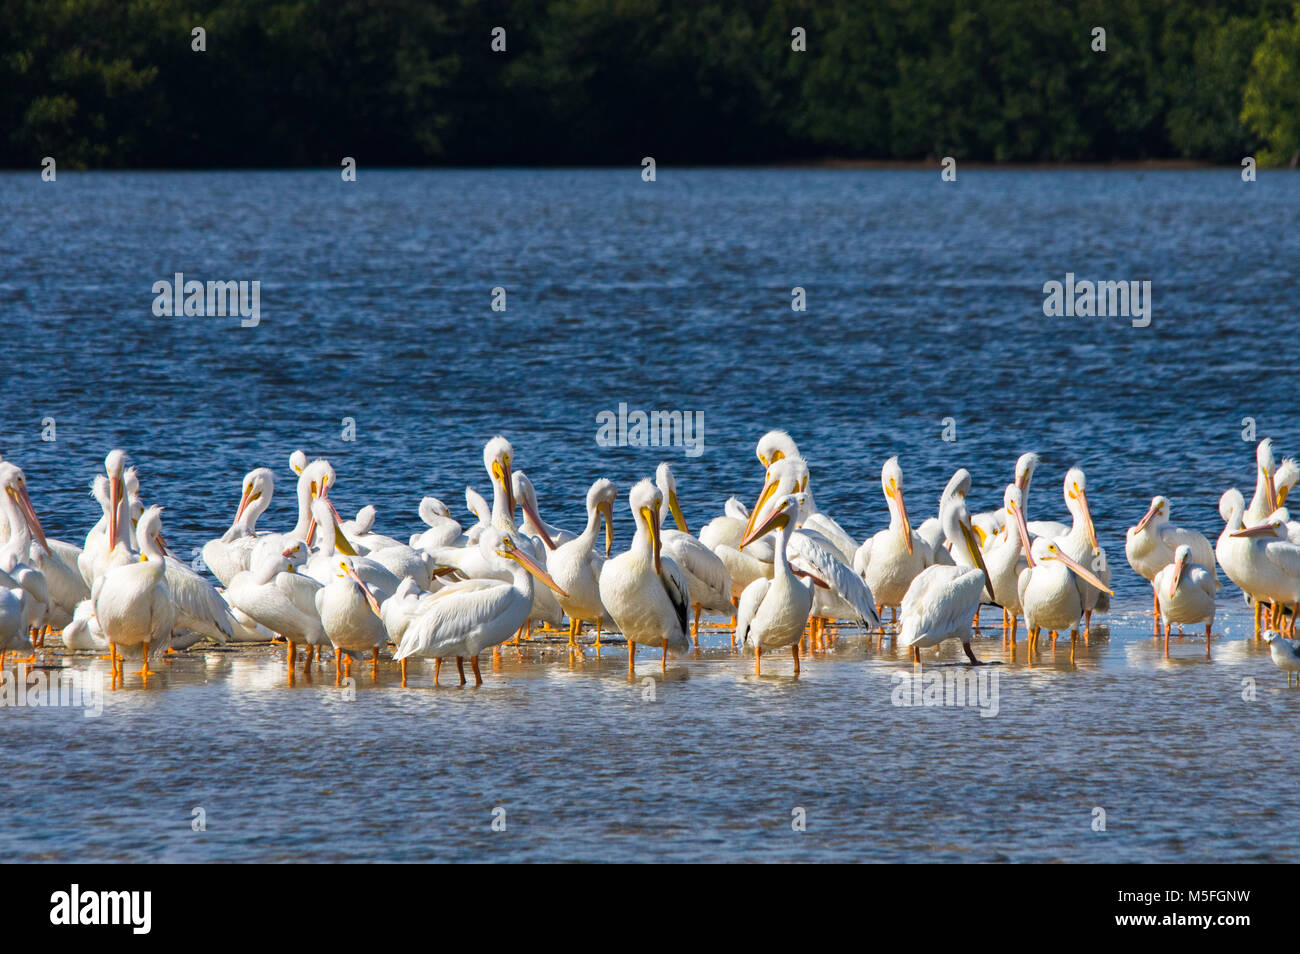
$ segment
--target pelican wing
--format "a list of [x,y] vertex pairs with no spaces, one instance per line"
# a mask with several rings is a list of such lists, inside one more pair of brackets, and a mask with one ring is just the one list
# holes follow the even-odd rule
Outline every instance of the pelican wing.
[[823,536],[834,553],[842,560],[847,563],[852,563],[854,554],[858,547],[858,543],[832,518],[826,514],[819,511],[809,515],[804,523],[805,528],[814,530]]
[[817,534],[801,530],[791,535],[788,548],[792,564],[818,578],[853,608],[862,622],[874,628],[880,624],[875,610],[873,597],[868,586],[854,571],[835,555],[835,551]]
[[1268,558],[1271,562],[1289,576],[1300,576],[1300,547],[1292,544],[1280,542],[1271,542],[1264,548]]
[[673,606],[683,634],[689,632],[688,617],[691,600],[687,579],[680,566],[670,557],[664,556],[661,560],[661,571],[659,576],[668,597]]
[[493,619],[500,613],[503,601],[508,598],[513,588],[510,583],[496,580],[474,579],[450,585],[432,595],[416,617],[410,622],[393,658],[398,661],[413,655],[437,656],[443,650],[454,648],[461,644],[479,627]]
[[984,578],[980,570],[962,567],[935,565],[924,570],[913,580],[902,602],[898,643],[902,647],[910,646],[924,636],[940,639],[968,635],[971,629],[971,620],[984,589]]
[[167,557],[165,571],[166,580],[175,609],[174,627],[202,634],[220,643],[224,643],[233,635],[235,623],[228,604],[216,590],[187,565],[171,557]]
[[677,531],[664,531],[663,536],[663,549],[682,569],[699,583],[698,591],[691,591],[692,600],[715,612],[729,612],[731,608],[731,578],[726,566],[718,556],[701,542],[688,534]]

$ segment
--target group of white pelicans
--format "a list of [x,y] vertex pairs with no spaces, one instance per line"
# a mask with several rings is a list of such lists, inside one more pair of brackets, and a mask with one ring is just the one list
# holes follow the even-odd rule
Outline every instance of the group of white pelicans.
[[[598,478],[586,494],[587,525],[574,533],[542,521],[533,484],[515,465],[514,448],[503,436],[487,441],[482,460],[492,487],[492,504],[468,487],[466,501],[476,522],[462,527],[436,497],[424,497],[418,512],[427,526],[404,542],[375,532],[373,506],[344,521],[330,500],[337,474],[329,461],[292,454],[298,510],[296,526],[284,533],[257,530],[274,492],[274,472],[261,467],[246,474],[233,524],[201,551],[220,588],[170,553],[161,531],[161,507],[144,505],[136,472],[120,449],[110,452],[92,487],[103,513],[80,547],[46,537],[19,467],[0,459],[0,661],[31,662],[55,633],[67,649],[108,652],[116,686],[127,658],[140,659],[139,675],[148,678],[150,660],[203,641],[284,641],[291,680],[302,647],[306,672],[332,650],[336,682],[368,655],[377,676],[380,652],[392,644],[405,686],[410,658],[434,659],[436,686],[443,659],[456,659],[461,685],[467,658],[480,685],[479,654],[568,623],[568,645],[580,652],[583,627],[622,634],[631,678],[638,646],[681,655],[697,643],[701,611],[732,616],[731,646],[753,653],[757,673],[764,653],[790,649],[796,674],[802,650],[827,644],[827,624],[844,620],[884,635],[881,615],[887,606],[897,626],[891,636],[920,663],[920,650],[955,638],[975,665],[971,642],[982,603],[1002,608],[1003,639],[1014,655],[1019,618],[1024,618],[1031,661],[1041,633],[1089,636],[1092,613],[1109,609],[1110,567],[1096,537],[1083,470],[1069,468],[1062,488],[1071,523],[1028,520],[1027,501],[1038,455],[1021,455],[998,509],[972,514],[966,504],[972,476],[962,468],[947,482],[936,515],[912,527],[897,457],[884,462],[881,478],[890,524],[860,544],[814,502],[808,465],[785,431],[770,431],[756,445],[765,480],[752,509],[733,496],[722,514],[691,535],[667,462],[627,494],[636,530],[628,550],[612,557],[615,484]],[[1282,507],[1300,472],[1293,459],[1277,466],[1269,440],[1258,445],[1256,489],[1249,506],[1236,488],[1220,498],[1224,528],[1213,548],[1205,535],[1170,525],[1170,501],[1160,495],[1126,536],[1127,561],[1152,586],[1156,634],[1168,642],[1171,625],[1205,625],[1207,655],[1219,583],[1216,562],[1254,604],[1256,637],[1263,631],[1274,661],[1289,674],[1300,671],[1300,644],[1293,636],[1300,599],[1300,528]]]

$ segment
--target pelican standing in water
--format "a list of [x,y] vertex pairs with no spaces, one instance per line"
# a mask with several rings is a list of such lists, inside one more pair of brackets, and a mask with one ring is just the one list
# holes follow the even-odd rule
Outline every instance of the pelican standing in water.
[[348,557],[336,559],[337,573],[333,579],[314,593],[314,603],[323,628],[335,651],[336,684],[342,675],[341,662],[346,666],[346,675],[350,676],[352,659],[372,652],[372,676],[377,677],[379,652],[387,641],[387,632],[382,621],[381,607],[375,596],[353,567]]
[[678,530],[660,530],[659,536],[663,553],[674,561],[683,571],[691,597],[694,614],[691,636],[697,647],[699,622],[702,609],[731,616],[732,604],[730,575],[721,559],[702,543],[691,535],[677,496],[675,478],[668,462],[660,462],[656,472],[656,485],[666,506],[660,509],[661,522],[666,515],[665,510],[670,511]]
[[403,685],[406,681],[406,660],[411,657],[430,657],[436,659],[435,682],[437,686],[442,658],[456,656],[461,681],[464,685],[463,659],[470,657],[476,686],[483,684],[478,659],[482,651],[500,644],[517,632],[527,621],[534,602],[533,579],[539,580],[562,598],[569,597],[539,564],[507,534],[494,528],[483,531],[477,545],[486,561],[496,564],[510,575],[509,582],[493,579],[473,579],[451,584],[422,600],[422,609],[408,624],[393,658],[402,664]]
[[232,606],[286,640],[289,673],[294,669],[297,644],[307,645],[305,669],[311,665],[315,653],[329,644],[315,602],[315,597],[322,585],[310,576],[296,572],[289,559],[307,550],[305,544],[297,542],[283,552],[279,550],[276,541],[270,540],[260,545],[253,554],[250,569],[236,574],[226,591],[226,597]]
[[1213,578],[1216,565],[1214,551],[1206,537],[1199,533],[1170,525],[1170,502],[1165,496],[1154,496],[1148,510],[1139,523],[1126,532],[1125,554],[1131,567],[1141,576],[1153,585],[1153,610],[1157,635],[1160,627],[1159,592],[1154,582],[1157,574],[1172,563],[1178,546],[1185,545],[1189,548],[1192,563],[1207,569]]
[[1030,653],[1036,648],[1038,636],[1043,629],[1048,629],[1054,644],[1059,632],[1068,628],[1070,633],[1072,661],[1080,620],[1084,613],[1086,587],[1091,587],[1106,593],[1111,592],[1098,576],[1071,557],[1058,542],[1039,537],[1030,546],[1026,530],[1023,542],[1028,552],[1028,567],[1021,572],[1018,581],[1018,592],[1025,619]]
[[124,650],[139,650],[143,661],[139,674],[143,679],[152,674],[148,666],[149,656],[161,654],[167,647],[174,618],[174,610],[166,578],[165,554],[156,542],[160,529],[161,507],[153,506],[144,510],[137,525],[141,561],[113,567],[96,581],[92,594],[95,616],[109,644],[114,677],[122,678],[121,663],[126,654]]
[[612,506],[617,494],[616,485],[604,478],[600,478],[591,485],[586,497],[587,524],[582,533],[572,540],[546,551],[546,569],[556,585],[568,595],[558,601],[570,621],[569,644],[574,646],[583,621],[592,622],[597,626],[596,643],[599,647],[605,612],[600,600],[599,577],[605,558],[597,554],[595,547],[602,518],[605,526],[605,557],[613,547]]
[[750,583],[741,595],[737,615],[736,636],[742,649],[752,648],[755,656],[755,675],[761,675],[761,656],[763,651],[791,647],[795,674],[800,672],[799,643],[813,605],[812,583],[804,584],[796,575],[787,561],[786,554],[800,507],[806,503],[805,495],[786,495],[774,501],[770,516],[741,541],[741,548],[775,530],[772,579],[760,578]]
[[607,562],[602,570],[599,588],[602,603],[628,642],[628,679],[635,677],[635,653],[638,643],[662,649],[661,671],[665,673],[669,650],[683,654],[692,647],[688,631],[688,614],[691,598],[685,576],[674,560],[663,555],[659,531],[664,498],[652,482],[642,479],[628,495],[636,529],[630,549]]
[[1153,582],[1158,602],[1158,612],[1163,623],[1164,651],[1167,657],[1171,622],[1179,624],[1180,632],[1183,624],[1205,623],[1206,652],[1209,656],[1212,626],[1215,618],[1215,596],[1217,585],[1213,572],[1201,565],[1193,565],[1190,546],[1180,543],[1175,550],[1173,561],[1157,573]]
[[971,566],[937,564],[926,568],[914,578],[902,600],[898,640],[901,647],[912,648],[913,662],[921,662],[919,648],[935,646],[949,639],[959,639],[970,663],[980,665],[970,645],[973,633],[972,619],[986,587],[993,589],[962,493],[946,495],[940,504],[940,520],[947,539],[952,545],[954,560],[960,555],[970,561]]
[[235,575],[248,569],[252,552],[257,543],[256,526],[258,519],[269,508],[274,492],[274,474],[270,468],[260,467],[250,471],[244,476],[240,500],[233,523],[222,537],[208,541],[201,550],[204,563],[221,582],[223,586],[228,586]]
[[1276,629],[1284,625],[1287,608],[1291,610],[1290,620],[1286,625],[1287,635],[1295,634],[1296,615],[1300,610],[1300,546],[1289,543],[1287,531],[1288,511],[1282,508],[1269,515],[1263,523],[1235,531],[1230,537],[1248,542],[1242,553],[1244,589],[1258,599],[1262,598],[1274,604],[1269,627]]
[[1258,443],[1256,456],[1257,474],[1255,490],[1250,503],[1245,512],[1244,520],[1245,526],[1254,526],[1260,524],[1279,506],[1275,482],[1276,461],[1272,448],[1272,439],[1266,438]]
[[881,482],[890,514],[890,526],[866,540],[854,555],[853,568],[867,584],[875,599],[877,615],[886,606],[891,609],[891,622],[897,622],[897,610],[912,581],[927,565],[926,557],[929,548],[911,526],[902,491],[902,474],[897,457],[890,457],[882,467]]
[[[1108,588],[1111,573],[1104,549],[1099,546],[1086,492],[1086,477],[1081,468],[1073,467],[1066,474],[1063,490],[1066,505],[1073,517],[1073,524],[1069,532],[1056,539],[1061,551],[1077,563],[1094,567],[1080,588],[1083,605],[1085,639],[1090,633],[1090,623],[1093,610],[1108,612],[1111,592]],[[1092,579],[1100,580],[1101,586],[1091,583]]]
[[1004,490],[1004,532],[984,550],[984,558],[993,585],[991,593],[986,594],[994,603],[1003,607],[1005,637],[1014,645],[1019,615],[1023,612],[1019,597],[1018,582],[1019,574],[1027,564],[1025,558],[1029,545],[1029,535],[1023,503],[1024,493],[1017,483],[1011,483]]

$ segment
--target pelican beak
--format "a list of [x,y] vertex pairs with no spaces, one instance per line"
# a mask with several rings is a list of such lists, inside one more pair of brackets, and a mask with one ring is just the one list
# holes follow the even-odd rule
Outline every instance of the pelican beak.
[[767,502],[774,495],[778,485],[773,481],[765,480],[764,487],[754,507],[751,511],[742,538],[748,538],[753,530]]
[[341,518],[333,504],[328,498],[327,493],[322,493],[321,497],[325,500],[333,517],[334,529],[334,544],[337,551],[349,556],[358,556],[357,552],[341,529]]
[[764,536],[773,530],[785,526],[789,521],[789,515],[785,509],[778,509],[760,526],[747,533],[742,539],[739,545],[739,549],[743,550],[745,546]]
[[661,546],[658,514],[649,508],[644,507],[640,510],[640,515],[647,525],[651,535],[656,573],[661,572]]
[[1014,483],[1017,488],[1023,492],[1027,489],[1030,480],[1028,472],[1016,475]]
[[251,485],[244,489],[235,517],[235,521],[238,522],[242,516],[251,500],[256,499]]
[[122,499],[123,482],[120,476],[112,476],[110,480],[110,503],[108,517],[109,521],[108,532],[109,548],[116,546],[119,528],[118,523],[118,509]]
[[512,523],[517,505],[514,497],[511,465],[508,457],[502,457],[500,463],[500,478],[503,483],[506,502]]
[[1186,565],[1186,560],[1180,560],[1175,563],[1174,574],[1170,588],[1169,595],[1172,598],[1176,593]]
[[25,484],[21,484],[14,491],[25,519],[34,538],[38,541],[42,548],[49,552],[48,546],[41,522],[37,516],[26,488]]
[[1095,552],[1099,547],[1098,542],[1085,491],[1081,488],[1076,490],[1076,494],[1083,513],[1088,542]]
[[375,615],[382,618],[381,608],[376,598],[369,588],[356,572],[352,566],[344,564],[344,568],[346,575],[350,578],[360,587],[367,602]]
[[912,529],[905,504],[902,490],[897,484],[891,482],[891,490],[893,497],[897,500],[904,533],[908,555],[912,555],[914,551],[914,547],[912,539]]
[[1274,481],[1274,475],[1268,469],[1264,469],[1264,473],[1267,497],[1270,503],[1270,510],[1278,509],[1277,494]]
[[1234,532],[1230,535],[1235,538],[1249,538],[1271,536],[1274,534],[1274,528],[1272,524],[1268,522],[1248,528],[1244,528]]
[[[522,508],[537,530],[547,549],[554,550],[556,546],[545,529],[543,524],[533,503],[526,494],[520,502]],[[513,508],[511,512],[513,515]]]
[[1014,507],[1014,516],[1017,532],[1019,535],[1029,566],[1034,566],[1035,562],[1031,552],[1031,543],[1024,512],[1021,507]]
[[678,528],[681,532],[689,534],[689,527],[681,510],[675,490],[670,490],[668,496],[668,505]]
[[1276,489],[1276,505],[1274,509],[1280,508],[1284,505],[1291,488],[1290,486],[1283,486]]
[[605,554],[608,559],[612,551],[613,539],[612,516],[612,502],[608,501],[603,501],[600,505],[599,509],[603,519],[605,528]]
[[988,592],[992,596],[994,591],[992,580],[982,555],[981,549],[973,529],[969,522],[963,520],[960,525],[964,539],[971,557],[975,565],[984,575]]
[[495,551],[502,557],[515,560],[537,579],[560,596],[567,599],[568,595],[553,579],[548,572],[521,549],[511,544],[507,544],[505,548]]
[[1139,523],[1133,528],[1134,534],[1142,532],[1147,526],[1157,513],[1159,509],[1158,505],[1153,504],[1146,513]]
[[1113,591],[1108,587],[1090,570],[1086,568],[1072,558],[1062,552],[1058,548],[1051,557],[1058,560],[1067,566],[1077,575],[1093,586],[1105,593],[1113,595]]

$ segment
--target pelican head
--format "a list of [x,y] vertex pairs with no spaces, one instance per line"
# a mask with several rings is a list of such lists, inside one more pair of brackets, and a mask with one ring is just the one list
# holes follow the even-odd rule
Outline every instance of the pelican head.
[[296,474],[301,475],[308,463],[308,459],[305,453],[299,449],[291,453],[289,460],[290,469]]
[[140,516],[136,526],[136,532],[141,561],[153,560],[161,563],[165,555],[159,542],[161,537],[161,515],[163,508],[157,504],[144,509]]
[[1106,586],[1094,573],[1063,552],[1055,542],[1048,542],[1046,546],[1042,548],[1041,560],[1057,560],[1091,585],[1104,592],[1113,595],[1113,591]]
[[787,541],[794,529],[800,512],[807,502],[807,493],[796,493],[782,496],[773,500],[766,519],[743,537],[739,545],[741,549],[775,530],[780,533],[782,540]]
[[1158,495],[1152,498],[1149,509],[1137,525],[1131,529],[1134,534],[1141,533],[1152,521],[1156,521],[1158,526],[1168,521],[1170,514],[1170,507],[1168,499],[1162,495]]
[[430,527],[435,526],[434,521],[439,518],[444,519],[450,519],[450,512],[446,505],[438,498],[433,496],[424,496],[419,506],[418,512],[422,520]]
[[[946,494],[940,505],[940,520],[946,536],[954,548],[954,553],[965,551],[969,556],[973,565],[983,573],[989,594],[993,594],[993,582],[983,558],[980,545],[971,521],[970,513],[965,505],[964,493]],[[959,474],[966,474],[966,486],[969,487],[969,474],[962,470],[953,476],[955,481]]]
[[357,552],[345,535],[341,527],[341,520],[333,504],[328,497],[322,495],[312,502],[311,509],[311,520],[307,535],[307,543],[311,544],[317,525],[321,528],[323,545],[327,554],[331,548],[323,544],[326,536],[332,540],[333,551],[350,556],[356,556]]
[[647,532],[651,543],[656,573],[661,571],[660,515],[664,499],[655,484],[648,479],[642,479],[630,490],[628,498],[629,506],[638,527],[638,535],[643,527]]
[[658,465],[656,472],[656,484],[673,517],[678,530],[684,533],[689,533],[689,527],[680,506],[677,494],[675,478],[671,466],[666,460]]
[[796,444],[787,432],[783,430],[771,430],[761,437],[756,448],[756,455],[765,469],[782,459],[801,456]]
[[749,535],[755,527],[765,519],[771,502],[778,497],[805,491],[809,480],[809,474],[806,462],[800,457],[783,457],[768,467],[765,477],[764,485],[757,502],[750,513],[743,536]]
[[1034,472],[1040,461],[1039,454],[1032,452],[1028,452],[1019,457],[1016,464],[1014,481],[1017,488],[1024,492],[1028,491]]
[[1244,512],[1245,506],[1244,496],[1238,488],[1230,488],[1221,495],[1219,506],[1219,513],[1222,519],[1227,523],[1231,522],[1235,516],[1239,517]]
[[239,521],[251,504],[265,500],[266,502],[257,513],[266,509],[273,493],[274,485],[274,474],[270,468],[260,467],[248,472],[243,479],[241,500],[234,520]]
[[21,468],[7,461],[0,461],[0,487],[3,487],[5,494],[13,499],[32,537],[48,552],[48,547],[42,525],[35,511],[26,487],[25,475]]
[[897,513],[901,521],[907,551],[910,556],[913,552],[912,531],[903,496],[902,485],[902,472],[896,455],[888,459],[883,465],[881,478],[883,491],[890,504],[891,512],[897,505]]
[[466,505],[469,512],[481,523],[489,523],[491,518],[491,511],[484,497],[471,487],[467,486],[465,492]]
[[589,516],[593,514],[599,514],[603,519],[605,527],[605,556],[609,556],[612,550],[613,539],[612,518],[613,503],[617,496],[617,488],[612,481],[602,477],[597,479],[590,487],[586,499],[586,505]]
[[[490,547],[497,557],[517,562],[531,575],[562,597],[568,599],[568,594],[557,584],[544,568],[539,565],[530,555],[516,544],[509,536],[496,531],[497,532],[485,534],[486,547]],[[482,541],[481,546],[485,545]]]
[[505,437],[497,435],[486,443],[483,454],[484,466],[495,488],[504,493],[506,506],[512,520],[516,504],[514,497],[512,474],[512,464],[515,455],[513,446]]
[[1024,504],[1024,490],[1015,483],[1007,485],[1004,494],[1004,508],[1006,512],[1008,528],[1013,524],[1016,528],[1023,550],[1032,566],[1033,561],[1031,544]]
[[105,470],[109,483],[108,536],[109,547],[113,547],[117,541],[119,529],[119,519],[118,512],[120,503],[124,496],[123,473],[127,458],[126,451],[119,449],[111,450],[105,460]]
[[1190,561],[1190,547],[1185,544],[1179,544],[1175,550],[1173,562],[1174,572],[1169,591],[1170,598],[1175,595],[1184,572]]
[[523,471],[516,471],[512,474],[511,481],[513,500],[517,501],[536,528],[547,549],[555,550],[555,544],[547,532],[538,513],[536,492],[531,481]]
[[942,510],[943,502],[950,497],[958,497],[964,499],[969,492],[972,481],[969,471],[964,468],[959,468],[949,480],[940,498],[940,509]]
[[1266,495],[1266,503],[1271,509],[1275,509],[1278,505],[1275,483],[1276,463],[1272,447],[1272,438],[1264,438],[1257,447],[1257,466],[1259,474],[1263,481]]
[[1230,536],[1238,538],[1264,538],[1276,540],[1288,540],[1288,534],[1286,525],[1289,519],[1289,511],[1285,508],[1281,508],[1272,512],[1262,523],[1235,531]]
[[1088,542],[1095,552],[1098,548],[1098,542],[1086,495],[1086,476],[1080,467],[1072,467],[1067,472],[1064,484],[1064,493],[1067,509],[1082,520]]
[[338,561],[339,570],[336,574],[336,579],[350,579],[360,590],[369,607],[376,617],[382,618],[381,606],[373,593],[356,571],[351,560],[343,558]]

